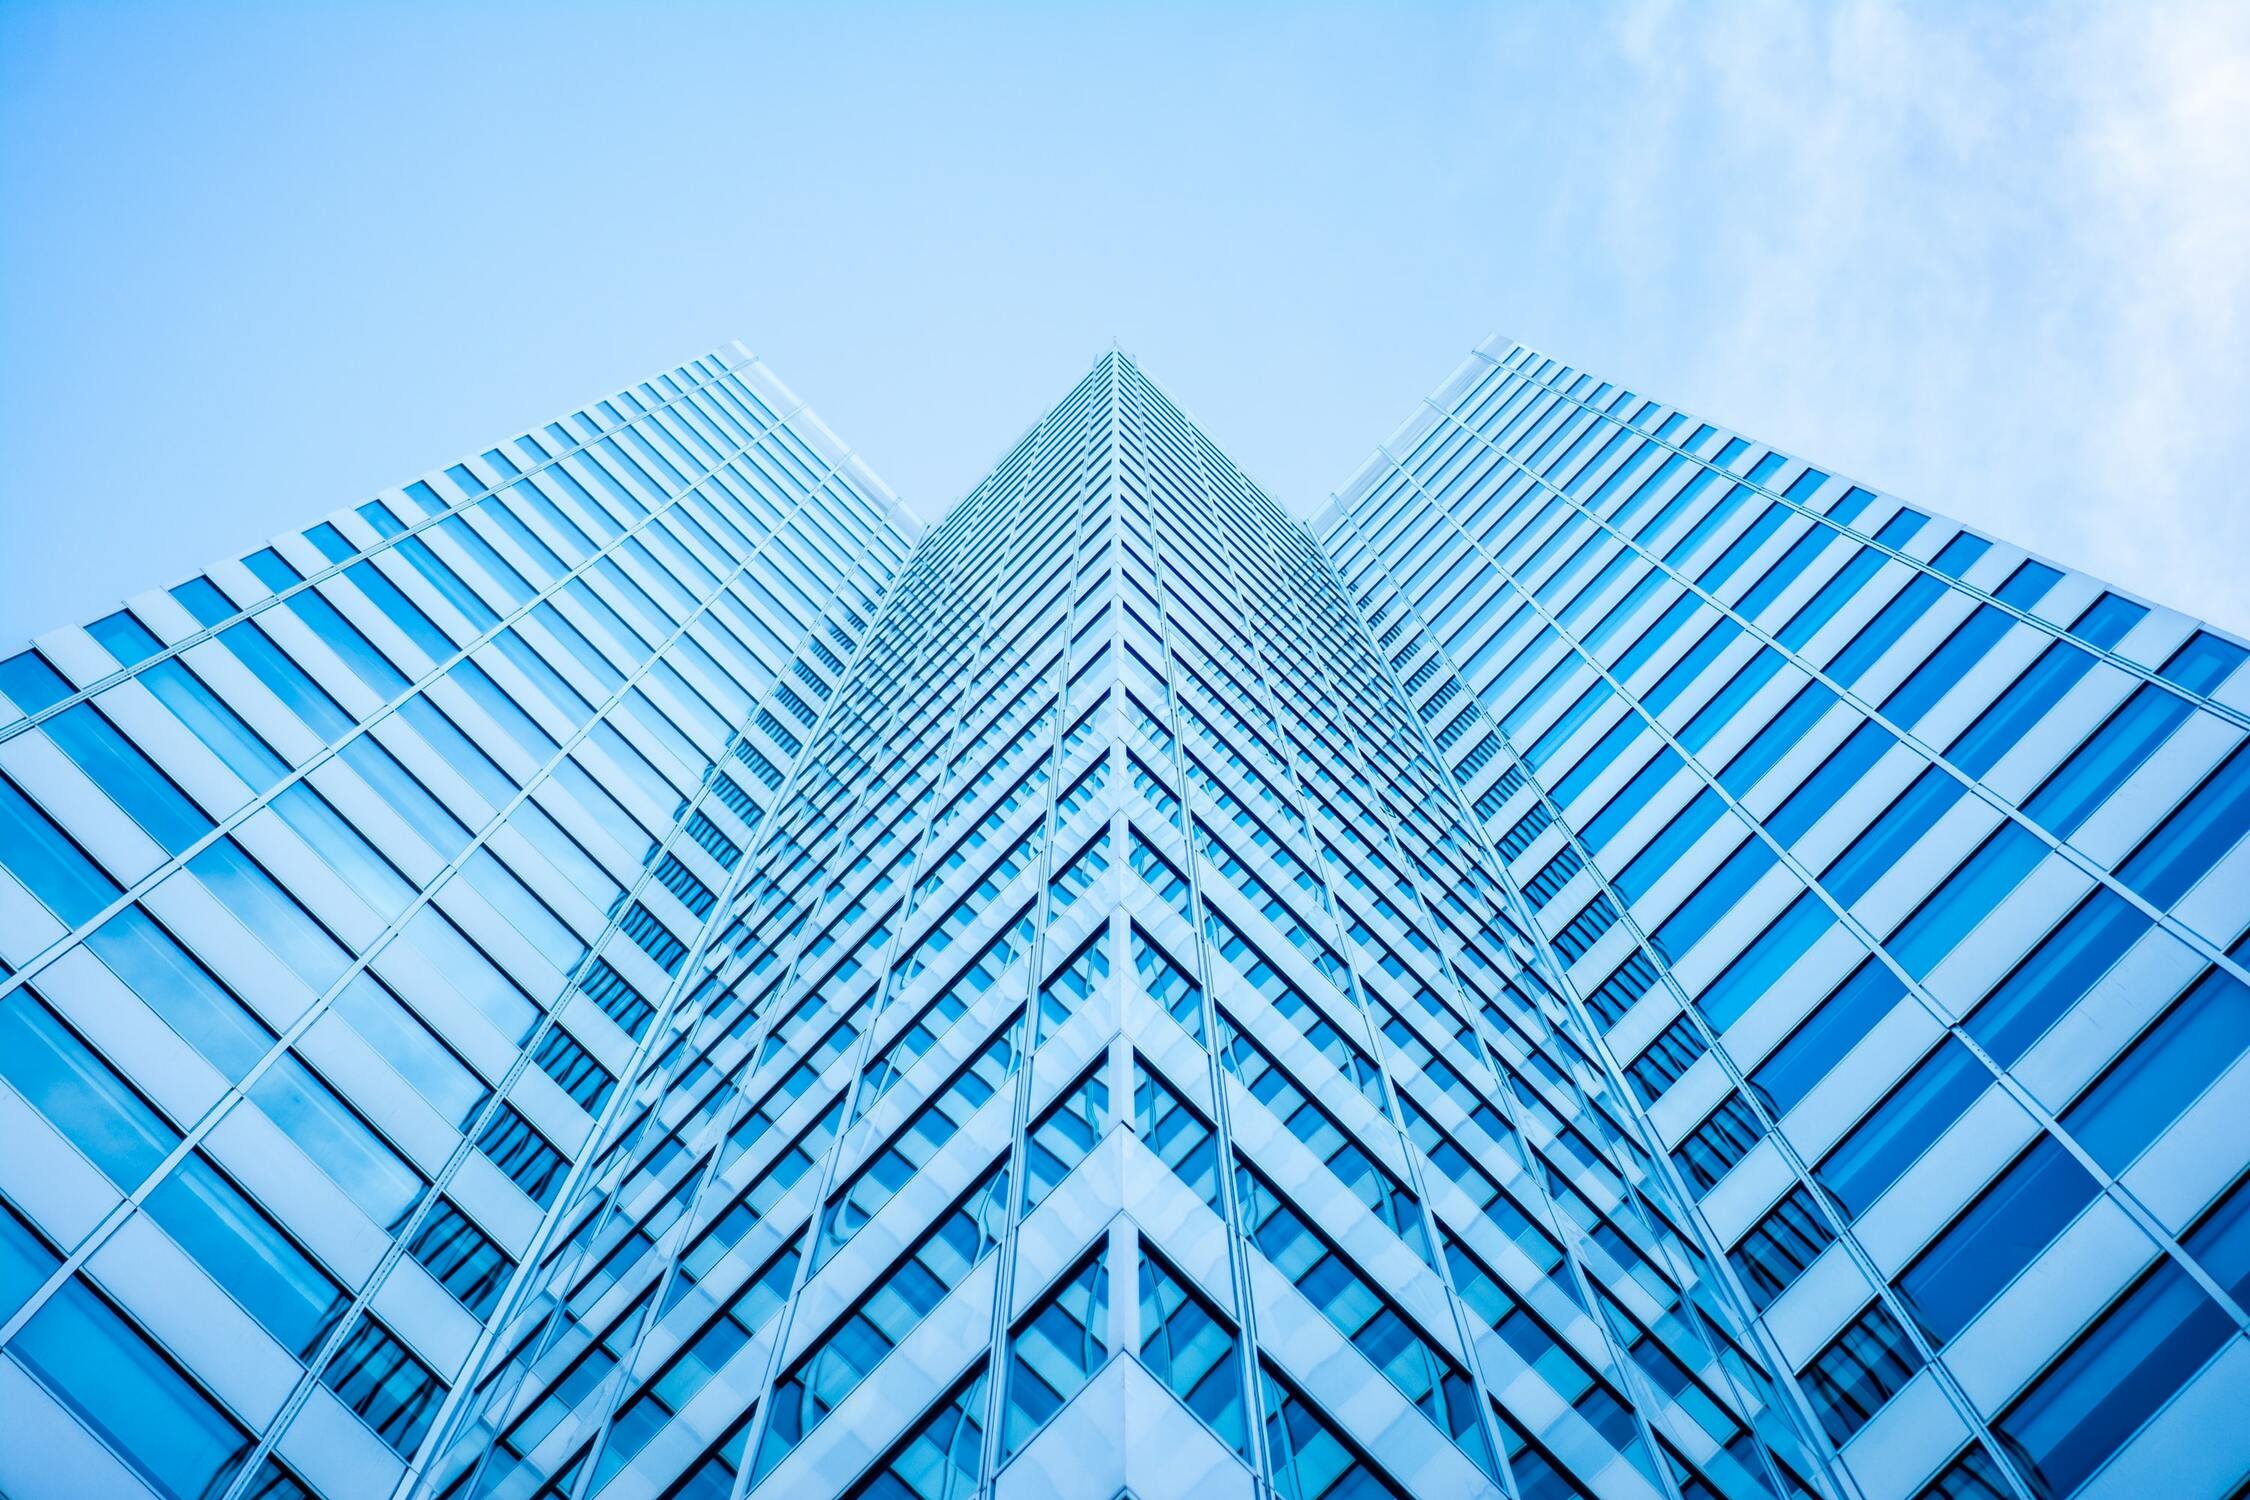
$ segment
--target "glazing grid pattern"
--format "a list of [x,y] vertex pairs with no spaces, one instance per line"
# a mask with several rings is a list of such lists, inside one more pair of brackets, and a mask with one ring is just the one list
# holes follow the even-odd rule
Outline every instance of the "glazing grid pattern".
[[1315,526],[1440,740],[1619,1068],[1843,1458],[1842,1477],[1876,1494],[2220,1493],[2243,1478],[2245,1446],[2226,1417],[2245,1398],[2243,1116],[2250,995],[2245,989],[2250,761],[2241,749],[2250,689],[2241,643],[1507,341],[1479,349],[1343,491]]
[[2244,1071],[2245,653],[2229,639],[1496,339],[1477,351],[1312,524],[1290,521],[1123,355],[1108,355],[925,537],[872,474],[746,353],[717,354],[0,664],[0,688],[28,718],[0,730],[6,1111],[2,1393],[37,1441],[4,1445],[9,1493],[530,1496],[1375,1494],[1949,1496],[2222,1491],[2238,1477],[2250,1195],[2236,1189]]

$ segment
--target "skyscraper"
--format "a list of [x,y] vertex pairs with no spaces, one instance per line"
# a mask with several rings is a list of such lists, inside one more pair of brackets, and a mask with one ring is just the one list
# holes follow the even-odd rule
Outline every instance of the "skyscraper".
[[717,353],[0,663],[0,1333],[0,1490],[12,1495],[613,1497],[1350,1495],[2027,1497],[2226,1494],[2248,1464],[2250,987],[2250,680],[2241,643],[1501,340],[1477,350],[1307,527],[1262,494],[1127,358],[1108,354],[929,534],[760,362]]

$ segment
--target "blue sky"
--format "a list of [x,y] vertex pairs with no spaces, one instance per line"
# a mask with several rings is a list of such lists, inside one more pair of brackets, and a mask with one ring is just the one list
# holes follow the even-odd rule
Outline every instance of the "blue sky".
[[2241,631],[2250,497],[2250,7],[2220,5],[1818,5],[1014,7],[9,4],[0,19],[0,638],[65,624],[737,336],[759,351],[924,515],[938,515],[1115,336],[1283,503],[1309,513],[1479,337],[1496,330]]

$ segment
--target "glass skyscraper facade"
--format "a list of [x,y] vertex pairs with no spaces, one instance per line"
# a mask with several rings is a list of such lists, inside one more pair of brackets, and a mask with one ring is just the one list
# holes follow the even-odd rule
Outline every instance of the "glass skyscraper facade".
[[1498,339],[1477,350],[1308,525],[1269,500],[1128,358],[1109,353],[926,535],[868,468],[746,351],[718,352],[0,662],[0,1488],[10,1496],[728,1500],[744,1496],[1585,1496],[1608,1500],[2226,1495],[2250,1473],[2250,941],[2250,677],[2240,641]]

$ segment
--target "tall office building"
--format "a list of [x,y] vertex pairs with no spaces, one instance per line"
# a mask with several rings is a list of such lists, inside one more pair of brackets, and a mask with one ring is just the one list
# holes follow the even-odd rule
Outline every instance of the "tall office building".
[[718,353],[0,663],[0,1424],[0,1490],[11,1496],[732,1500],[745,1496],[1728,1497],[2223,1496],[2250,1467],[2250,1191],[2240,1122],[2250,1110],[2250,678],[2240,643],[1503,341],[1478,349],[1307,528],[1271,502],[1125,357],[1110,354],[930,533],[759,362]]

